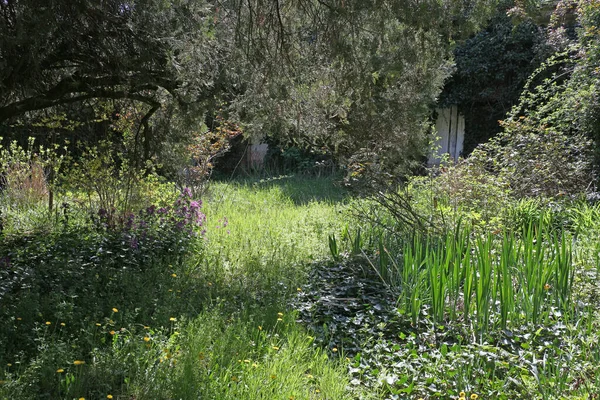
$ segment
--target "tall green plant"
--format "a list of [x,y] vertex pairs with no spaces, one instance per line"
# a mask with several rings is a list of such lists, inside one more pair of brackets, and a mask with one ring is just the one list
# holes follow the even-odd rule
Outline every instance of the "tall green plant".
[[519,326],[523,323],[539,324],[548,318],[552,310],[560,310],[568,314],[571,307],[571,293],[574,274],[572,256],[573,251],[569,236],[565,231],[557,233],[546,219],[541,219],[535,224],[525,228],[522,233],[508,231],[502,235],[490,233],[477,235],[471,227],[460,226],[437,237],[431,237],[415,234],[411,240],[405,242],[402,249],[403,262],[393,266],[400,269],[390,276],[397,276],[390,284],[398,289],[400,308],[410,314],[413,325],[417,325],[423,307],[428,306],[434,321],[441,324],[461,320],[472,323],[476,331],[483,335],[492,325],[504,328]]

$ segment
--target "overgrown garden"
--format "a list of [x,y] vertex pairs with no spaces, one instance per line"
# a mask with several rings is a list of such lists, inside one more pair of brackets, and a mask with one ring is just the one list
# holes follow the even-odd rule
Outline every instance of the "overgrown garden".
[[[392,1],[230,1],[40,2],[36,0],[0,1],[0,241],[0,399],[17,399],[592,399],[600,396],[600,208],[598,196],[600,3],[594,0],[555,3],[426,1],[415,5]],[[462,158],[427,166],[434,107],[455,104],[466,116],[469,139]],[[263,167],[248,161],[247,152],[259,140],[270,144]]]

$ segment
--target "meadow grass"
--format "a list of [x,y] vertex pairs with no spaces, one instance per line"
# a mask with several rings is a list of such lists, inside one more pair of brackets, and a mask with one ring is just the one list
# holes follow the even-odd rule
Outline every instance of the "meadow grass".
[[[302,288],[310,263],[328,257],[327,237],[340,229],[344,222],[338,211],[343,208],[344,194],[330,179],[308,180],[286,177],[267,181],[212,183],[202,211],[207,215],[200,234],[179,251],[176,240],[162,250],[140,246],[136,254],[118,238],[106,240],[103,233],[70,232],[68,227],[52,236],[26,235],[23,239],[27,245],[15,253],[13,245],[3,242],[16,276],[21,272],[47,271],[31,280],[34,284],[24,292],[15,286],[7,286],[2,303],[2,311],[7,322],[0,332],[7,340],[1,345],[0,398],[20,399],[41,398],[108,398],[165,399],[176,398],[243,399],[339,399],[350,398],[344,365],[314,344],[309,332],[296,323],[287,301]],[[51,294],[40,292],[42,283],[49,276],[56,277],[50,283]],[[63,286],[64,278],[74,279],[81,291]],[[71,221],[73,227],[83,223]]]
[[[9,399],[291,399],[405,399],[459,398],[461,392],[481,398],[587,399],[600,390],[598,335],[600,324],[598,302],[600,207],[582,203],[567,205],[558,212],[545,210],[529,200],[504,211],[510,217],[500,231],[472,225],[458,226],[440,235],[385,235],[380,226],[357,220],[346,210],[358,204],[385,218],[385,213],[368,201],[352,199],[332,179],[283,176],[264,180],[210,182],[202,209],[206,217],[196,236],[184,234],[157,220],[148,238],[138,229],[113,232],[73,206],[68,222],[58,214],[45,219],[42,204],[30,208],[30,214],[10,212],[23,231],[10,226],[0,245],[0,316],[0,399]],[[159,197],[173,201],[172,185],[158,190]],[[151,221],[146,210],[135,217]]]

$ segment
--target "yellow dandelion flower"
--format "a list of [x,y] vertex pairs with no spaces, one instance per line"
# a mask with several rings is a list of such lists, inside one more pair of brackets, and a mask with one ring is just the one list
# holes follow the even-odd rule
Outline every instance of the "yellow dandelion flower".
[[280,348],[277,346],[273,346],[271,347],[275,350],[279,350]]
[[459,394],[459,397],[465,397],[466,395],[467,394],[463,391],[462,390]]
[[118,309],[113,307],[112,310],[115,314],[116,313],[118,312]]
[[10,367],[12,366],[12,363],[7,363],[7,366]]
[[63,322],[61,322],[60,325],[64,327],[65,326],[67,325]]
[[115,335],[116,332],[113,330],[112,329],[109,333],[112,335]]
[[85,398],[83,397],[81,397],[77,400],[85,400]]
[[55,371],[58,373],[63,373],[64,371],[64,369],[62,368],[60,368]]
[[174,273],[170,275],[173,277],[177,277],[177,274]]
[[113,396],[110,394],[109,394],[105,397],[108,399],[113,399]]
[[168,319],[172,322],[176,322],[178,320],[174,317],[171,317]]
[[472,400],[476,400],[478,397],[478,395],[474,393],[473,394],[472,393],[470,397],[471,399]]
[[332,352],[337,352],[338,350],[338,349],[334,347],[332,350]]
[[297,289],[298,292],[302,292],[302,290],[299,286]]
[[246,364],[250,363],[250,360],[246,359],[245,358],[244,363],[248,363]]
[[313,379],[315,377],[313,375],[309,374],[308,374],[305,376],[309,379]]
[[79,365],[84,365],[85,363],[85,361],[79,360],[75,360],[73,363],[73,364],[78,366]]
[[544,285],[544,290],[548,291],[547,290],[551,289],[551,285],[547,283]]
[[99,323],[95,323],[96,326],[100,327],[102,325]]
[[146,342],[150,341],[150,338],[147,336],[146,336],[142,339]]
[[20,317],[15,318],[19,321],[20,321],[23,319]]
[[276,314],[279,316],[277,317],[282,318],[284,314],[280,312]]
[[44,323],[47,325],[51,325],[51,323],[52,322],[48,321]]
[[262,326],[258,326],[259,331],[262,331],[263,327],[262,329]]
[[320,393],[320,389],[316,389],[315,391],[316,393]]
[[283,321],[283,319],[282,318],[278,318],[277,321]]

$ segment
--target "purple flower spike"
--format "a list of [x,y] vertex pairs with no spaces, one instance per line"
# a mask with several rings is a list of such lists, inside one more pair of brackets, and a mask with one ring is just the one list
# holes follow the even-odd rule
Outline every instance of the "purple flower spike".
[[192,198],[192,192],[190,188],[187,187],[183,189],[182,193],[182,197],[185,197]]

